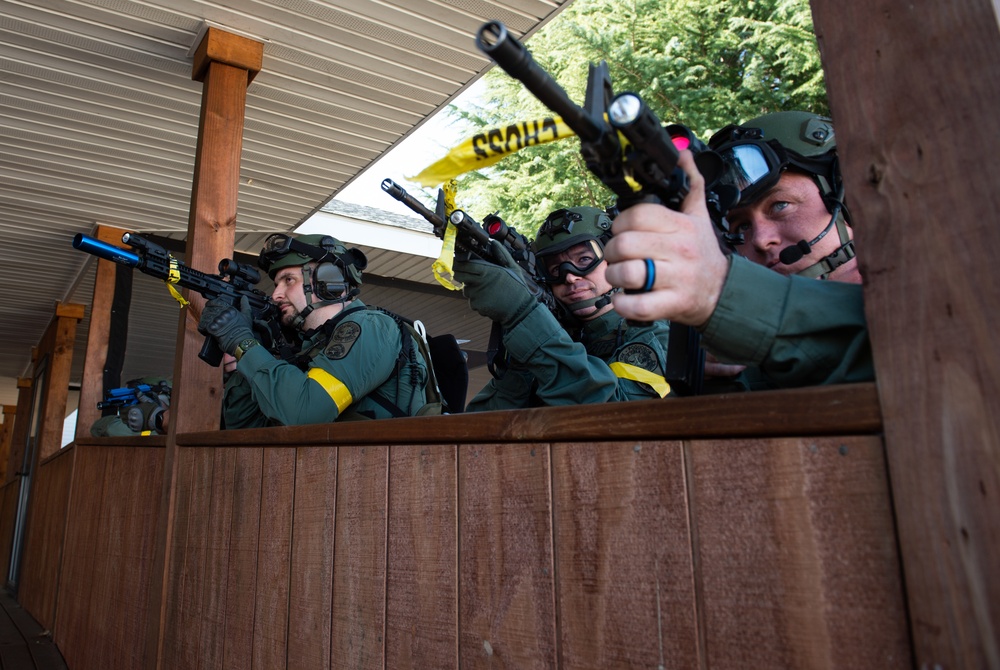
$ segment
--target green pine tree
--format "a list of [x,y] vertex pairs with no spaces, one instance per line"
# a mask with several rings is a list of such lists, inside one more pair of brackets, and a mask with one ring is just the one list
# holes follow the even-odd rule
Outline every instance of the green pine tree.
[[[575,103],[582,105],[589,63],[604,60],[608,63],[614,90],[637,92],[664,122],[684,124],[705,141],[719,128],[771,111],[802,109],[825,114],[829,111],[808,0],[633,0],[632,4],[602,0],[577,0],[525,43],[538,64],[553,76]],[[581,158],[576,138],[526,149],[505,158],[494,167],[463,175],[459,180],[458,205],[480,219],[493,211],[530,238],[550,211],[564,206],[587,205],[606,207],[614,202],[613,194],[588,171]],[[483,128],[552,115],[535,97],[498,67],[486,74],[486,93],[478,107],[452,110],[452,114],[463,121],[470,135]]]

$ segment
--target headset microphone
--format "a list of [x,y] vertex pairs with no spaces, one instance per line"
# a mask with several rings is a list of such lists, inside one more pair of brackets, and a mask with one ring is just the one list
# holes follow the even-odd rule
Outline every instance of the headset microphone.
[[782,264],[789,265],[793,264],[800,260],[804,255],[811,253],[811,248],[826,236],[836,221],[842,207],[838,203],[834,208],[830,221],[823,231],[812,240],[808,242],[801,240],[794,245],[789,246],[783,249],[779,255],[779,259]]
[[805,255],[811,253],[811,244],[801,239],[796,245],[789,246],[783,249],[779,255],[779,259],[782,264],[791,265],[797,262]]

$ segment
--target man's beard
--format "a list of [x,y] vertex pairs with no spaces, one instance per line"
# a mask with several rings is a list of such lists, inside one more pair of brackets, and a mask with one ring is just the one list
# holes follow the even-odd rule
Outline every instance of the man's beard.
[[290,303],[283,303],[282,306],[287,305],[291,308],[289,311],[282,309],[281,314],[281,321],[284,326],[292,327],[295,320],[299,315],[300,311],[295,306]]

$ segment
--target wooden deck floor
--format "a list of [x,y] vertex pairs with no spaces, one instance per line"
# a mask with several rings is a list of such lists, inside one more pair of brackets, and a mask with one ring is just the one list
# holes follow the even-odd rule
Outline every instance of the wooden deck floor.
[[67,666],[51,637],[17,602],[5,589],[0,588],[0,670],[68,670]]

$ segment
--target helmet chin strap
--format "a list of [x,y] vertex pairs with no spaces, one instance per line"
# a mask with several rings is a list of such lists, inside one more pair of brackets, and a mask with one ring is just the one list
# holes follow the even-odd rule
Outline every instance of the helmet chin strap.
[[806,255],[811,253],[812,247],[825,237],[835,224],[841,244],[834,252],[795,274],[806,277],[825,279],[833,270],[849,261],[855,257],[854,244],[848,235],[846,222],[842,212],[842,205],[838,202],[834,206],[831,218],[826,227],[811,241],[800,240],[797,244],[786,247],[779,253],[779,259],[782,264],[791,265],[797,262]]
[[585,320],[588,317],[582,317],[576,316],[576,312],[580,310],[585,309],[592,306],[596,308],[594,312],[599,311],[609,304],[610,304],[612,295],[621,290],[615,287],[602,295],[595,298],[580,301],[563,306],[574,318]]
[[853,241],[849,236],[846,222],[843,216],[841,207],[838,203],[834,208],[833,215],[830,222],[824,230],[810,242],[800,241],[798,245],[784,248],[779,257],[782,263],[791,264],[798,261],[805,254],[799,253],[804,245],[808,254],[812,246],[825,236],[835,224],[841,244],[835,251],[796,273],[799,276],[810,278],[826,279],[832,271],[853,259],[856,255]]

